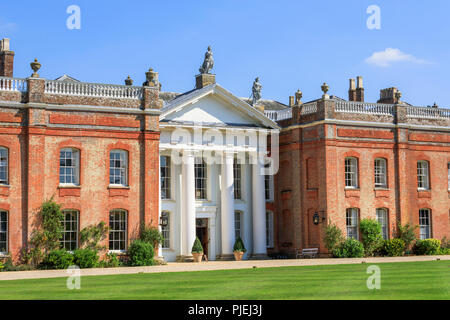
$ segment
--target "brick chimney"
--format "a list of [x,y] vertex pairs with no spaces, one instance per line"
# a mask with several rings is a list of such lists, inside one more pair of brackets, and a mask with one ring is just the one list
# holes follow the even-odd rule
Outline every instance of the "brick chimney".
[[349,90],[349,101],[356,101],[356,92],[355,79],[349,79],[350,83]]
[[196,89],[200,89],[205,87],[211,84],[215,84],[216,83],[215,76],[214,74],[204,73],[205,74],[200,74],[196,76]]
[[356,94],[356,101],[360,102],[364,102],[365,97],[364,96],[363,78],[360,76],[357,77]]
[[398,100],[397,94],[398,90],[396,87],[390,87],[392,88],[388,88],[380,90],[380,98],[377,102],[377,103],[396,104],[397,104]]
[[289,96],[289,106],[292,107],[295,105],[295,100],[294,96]]
[[15,53],[12,51],[10,51],[10,43],[8,38],[3,38],[5,39],[0,40],[0,76],[9,77],[13,77],[13,69],[14,57]]

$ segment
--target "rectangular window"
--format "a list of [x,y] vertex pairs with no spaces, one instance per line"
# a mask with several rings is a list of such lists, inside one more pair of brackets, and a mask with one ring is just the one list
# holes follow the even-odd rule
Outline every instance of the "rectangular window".
[[267,211],[266,214],[266,244],[267,248],[273,248],[274,246],[274,229],[273,212],[269,211]]
[[242,214],[240,211],[235,211],[235,239],[237,239],[240,237],[242,240],[242,228],[241,224]]
[[110,210],[109,221],[109,250],[123,251],[126,250],[127,228],[127,211],[120,209],[116,209],[111,211]]
[[0,211],[0,253],[3,254],[7,254],[8,252],[8,212],[4,211]]
[[61,248],[70,251],[76,250],[78,247],[78,211],[74,210],[63,210],[62,213],[64,217],[62,221],[61,221],[63,229],[62,234],[61,241]]
[[201,158],[195,158],[195,163],[194,167],[195,173],[195,193],[196,199],[200,200],[204,200],[207,199],[207,170],[206,165],[203,159]]
[[387,179],[386,160],[384,159],[375,159],[374,164],[375,184],[375,188],[387,188]]
[[162,218],[165,218],[167,222],[167,224],[166,226],[162,226],[161,231],[162,235],[164,239],[162,244],[162,248],[167,249],[171,248],[170,247],[170,226],[171,228],[170,213],[168,212],[162,212],[161,214]]
[[241,194],[241,172],[242,166],[237,161],[235,158],[233,166],[234,180],[234,199],[242,199]]
[[66,148],[60,150],[60,184],[64,184],[77,185],[79,184],[79,151],[75,149]]
[[161,156],[160,158],[161,184],[161,198],[164,199],[170,199],[171,197],[171,161],[170,157],[166,156]]
[[387,210],[385,209],[376,209],[376,213],[377,219],[381,226],[382,230],[382,236],[384,240],[387,240],[388,238],[388,217]]
[[417,173],[418,185],[418,189],[427,190],[429,189],[429,165],[427,161],[420,161],[418,162],[417,163]]
[[350,188],[358,188],[358,163],[356,158],[346,158],[345,161],[345,187]]
[[347,234],[347,238],[352,238],[358,240],[359,240],[358,231],[358,209],[354,208],[350,208],[346,210],[346,222]]
[[420,239],[424,240],[425,239],[430,239],[431,237],[431,217],[430,210],[428,209],[423,209],[419,210],[419,219],[420,235]]
[[[273,200],[272,197],[272,192],[271,194],[272,188],[272,180],[273,176],[271,175],[266,175],[264,176],[265,180],[265,199],[268,200]],[[265,168],[269,168],[270,166],[270,164],[266,164],[265,167]]]
[[112,150],[110,153],[110,184],[113,185],[127,186],[127,178],[128,156],[128,152],[123,150]]
[[8,149],[2,147],[1,149],[0,147],[0,184],[5,185],[9,184],[8,183]]

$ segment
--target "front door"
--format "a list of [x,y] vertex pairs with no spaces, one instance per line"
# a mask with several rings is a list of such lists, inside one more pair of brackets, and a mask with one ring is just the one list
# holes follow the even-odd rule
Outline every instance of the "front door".
[[204,218],[200,219],[196,219],[196,235],[199,239],[202,245],[204,254],[207,258],[208,256],[209,235],[208,232],[208,220],[207,218]]

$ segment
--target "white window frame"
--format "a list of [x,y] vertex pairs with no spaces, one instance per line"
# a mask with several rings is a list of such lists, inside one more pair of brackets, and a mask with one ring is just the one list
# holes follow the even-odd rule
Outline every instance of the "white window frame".
[[[5,251],[0,251],[0,255],[7,255],[9,251],[9,212],[5,210],[0,210],[0,234],[5,234],[5,241],[1,241],[5,243]],[[5,218],[6,219],[2,219],[1,215],[4,214]],[[2,230],[2,225],[6,226],[5,227],[4,230]]]
[[[172,171],[171,162],[171,158],[172,157],[164,155],[160,156],[160,171],[161,177],[160,175],[161,183],[161,199],[166,200],[170,200],[172,196],[172,192],[171,187],[172,183],[171,178]],[[162,159],[165,158],[165,166],[162,165],[163,162]]]
[[432,214],[430,209],[420,209],[419,212],[419,219],[420,239],[424,240],[432,238]]
[[346,229],[347,239],[353,238],[354,239],[359,240],[359,209],[355,208],[349,208],[347,209],[346,210]]
[[[128,225],[128,211],[123,209],[114,209],[109,211],[109,226],[108,243],[108,247],[110,252],[125,252],[127,249],[127,242],[128,233],[127,235]],[[111,215],[114,214],[118,214],[116,213],[123,214],[124,214],[124,218],[120,217],[119,220],[115,223],[124,223],[124,230],[120,229],[115,229],[117,228],[111,226]],[[119,235],[119,239],[111,239],[112,232]],[[115,243],[119,242],[119,246],[118,250],[117,247],[113,244]],[[123,240],[124,244],[123,248],[119,248],[121,247],[120,242],[122,242]],[[123,239],[121,239],[121,234],[123,234]],[[111,247],[111,242],[113,243],[112,249]]]
[[384,189],[387,188],[387,160],[383,158],[376,158],[374,161],[374,176],[375,188],[380,188]]
[[[195,199],[198,201],[203,201],[208,200],[208,167],[206,162],[203,158],[197,157],[196,156],[194,163],[195,185]],[[198,170],[200,170],[200,168],[203,168],[203,176],[201,177],[197,175]],[[200,192],[200,196],[197,196],[198,192]],[[197,183],[199,183],[203,186],[198,186],[200,185]]]
[[274,213],[271,211],[266,211],[266,247],[269,248],[274,248]]
[[[62,186],[80,186],[80,150],[73,148],[60,148],[59,165],[59,184]],[[65,161],[67,160],[71,160],[72,164],[71,166],[62,166],[60,161]],[[73,174],[71,175],[66,173],[68,169],[73,169]],[[67,182],[67,177],[71,177],[72,182]],[[71,157],[67,157],[67,152],[71,152]],[[65,169],[64,174],[62,174],[62,169]],[[63,155],[63,151],[64,153],[64,158]],[[65,179],[62,178],[65,177]]]
[[242,167],[241,163],[239,163],[237,158],[234,159],[233,167],[233,171],[234,189],[234,199],[237,200],[242,200]]
[[388,231],[389,221],[388,210],[385,208],[377,208],[376,210],[376,214],[377,220],[380,224],[382,229],[382,236],[384,240],[388,240],[389,238],[389,229]]
[[345,160],[345,188],[350,189],[358,189],[358,158],[354,157],[346,157]]
[[427,161],[422,160],[417,162],[417,174],[418,190],[428,190],[430,189],[430,185],[429,172],[430,174],[429,166],[429,162]]
[[[114,149],[109,151],[109,164],[110,162],[109,171],[109,185],[112,186],[124,187],[128,187],[128,151],[120,149]],[[119,159],[113,159],[112,156],[114,154],[119,154]],[[120,181],[119,183],[116,183],[115,177],[118,177]],[[119,175],[115,175],[117,169],[119,171]],[[117,161],[119,161],[119,166],[115,166]]]
[[[72,251],[78,249],[79,245],[79,212],[78,210],[70,209],[66,209],[61,211],[64,216],[63,220],[61,222],[63,225],[62,237],[60,241],[61,247],[62,248],[67,250],[68,251]],[[66,240],[66,235],[69,233],[75,233],[75,248],[70,248],[70,244],[68,249],[66,246],[66,243],[71,243],[74,241],[72,240]],[[68,230],[67,231],[66,226],[68,222],[74,223],[75,222],[76,223],[75,230]],[[73,220],[67,221],[66,218],[66,214],[75,214],[75,220],[71,219]]]
[[161,243],[162,249],[171,249],[171,242],[172,244],[171,237],[171,213],[168,211],[162,211],[161,214],[161,218],[163,215],[167,217],[167,226],[161,226],[161,232],[163,236],[164,239],[162,245]]
[[5,179],[4,180],[0,180],[0,185],[8,185],[9,183],[9,152],[8,148],[4,147],[0,147],[0,172],[4,172],[5,175]]

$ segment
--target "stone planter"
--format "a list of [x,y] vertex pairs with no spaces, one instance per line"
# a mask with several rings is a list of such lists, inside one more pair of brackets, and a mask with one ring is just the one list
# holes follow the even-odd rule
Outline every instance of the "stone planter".
[[192,253],[194,260],[194,262],[199,263],[202,261],[203,253],[203,252],[201,253]]
[[241,261],[243,257],[244,253],[245,252],[234,252],[235,261]]

